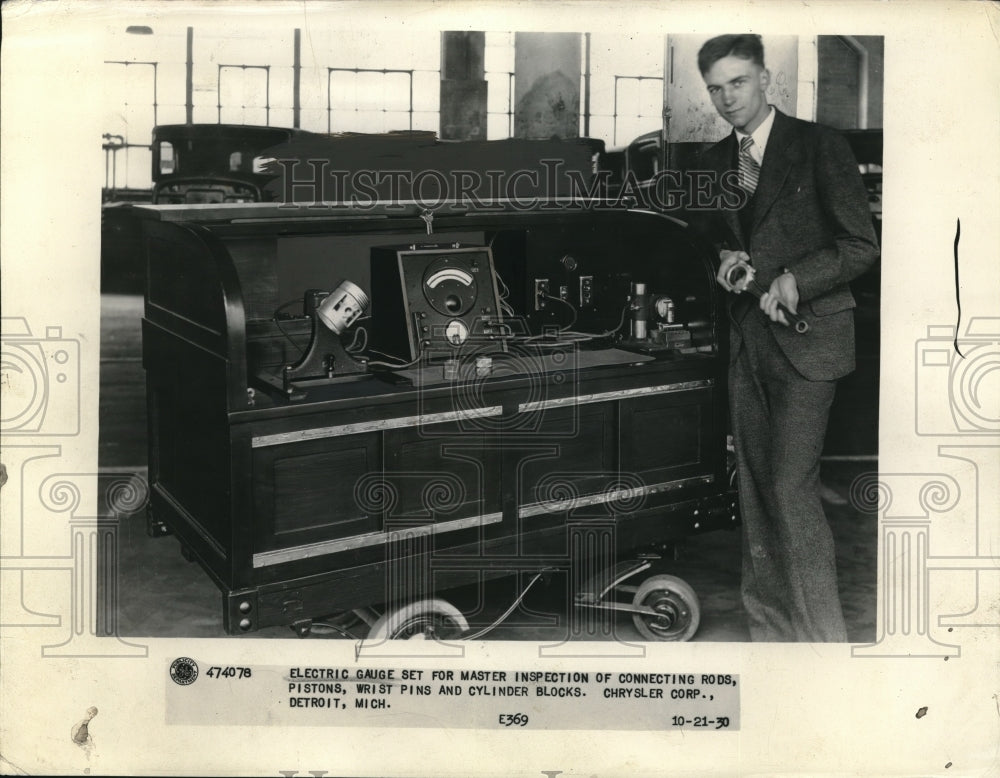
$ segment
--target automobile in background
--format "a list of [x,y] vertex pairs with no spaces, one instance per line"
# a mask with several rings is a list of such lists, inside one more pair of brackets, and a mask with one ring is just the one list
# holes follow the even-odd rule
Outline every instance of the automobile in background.
[[[152,135],[152,204],[203,204],[234,205],[258,202],[296,202],[299,196],[311,203],[318,196],[332,202],[374,198],[408,200],[422,196],[448,198],[447,186],[462,186],[463,195],[474,198],[523,198],[566,195],[571,191],[570,173],[587,180],[593,173],[595,156],[605,151],[603,141],[588,138],[556,140],[441,141],[433,131],[394,131],[376,134],[346,133],[322,134],[292,128],[215,124],[156,125]],[[135,220],[128,218],[128,202],[106,203],[102,213],[102,292],[137,294],[143,291],[142,255]],[[331,161],[324,171],[329,180],[321,188],[289,186],[284,174],[317,159]],[[552,181],[544,164],[558,159],[559,175]],[[478,185],[470,188],[467,176],[478,176]],[[382,170],[403,174],[382,178]]]
[[[213,124],[155,125],[150,143],[152,188],[148,190],[104,189],[102,214],[101,292],[136,294],[142,292],[144,273],[141,262],[140,237],[135,231],[134,220],[124,217],[129,203],[150,202],[157,204],[234,204],[267,201],[275,198],[266,186],[280,172],[265,164],[273,149],[280,148],[297,139],[315,137],[315,133],[291,128],[245,125]],[[105,151],[112,149],[117,136],[106,136]]]
[[845,130],[839,131],[847,140],[858,163],[861,174],[868,193],[870,210],[878,239],[881,244],[882,210],[883,157],[883,131],[879,129],[867,129],[863,130]]
[[266,201],[270,197],[265,187],[276,174],[264,163],[264,151],[302,137],[313,137],[314,133],[291,128],[219,124],[181,124],[154,126],[152,138],[152,203],[157,204],[242,203]]

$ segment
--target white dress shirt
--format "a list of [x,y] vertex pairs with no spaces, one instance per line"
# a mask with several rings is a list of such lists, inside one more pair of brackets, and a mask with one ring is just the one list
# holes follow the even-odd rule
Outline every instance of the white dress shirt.
[[[753,139],[753,144],[750,148],[750,154],[759,165],[762,164],[767,143],[773,124],[775,114],[775,110],[773,106],[769,106],[770,110],[767,116],[763,121],[750,135]],[[735,130],[739,143],[748,134]]]

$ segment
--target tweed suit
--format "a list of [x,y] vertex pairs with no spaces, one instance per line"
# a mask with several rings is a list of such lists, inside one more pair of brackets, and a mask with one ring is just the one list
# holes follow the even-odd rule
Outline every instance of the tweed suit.
[[[810,332],[801,334],[766,317],[749,294],[727,294],[730,323],[729,401],[737,457],[744,542],[742,596],[753,640],[830,642],[847,640],[839,599],[832,537],[819,497],[819,462],[836,381],[855,369],[853,299],[848,283],[874,265],[879,252],[858,167],[845,140],[831,129],[776,113],[748,214],[724,210],[694,215],[692,226],[705,230],[715,247],[748,252],[764,290],[787,269],[795,278],[799,294],[798,313],[809,322]],[[720,175],[737,167],[737,140],[734,132],[704,153],[699,167]]]

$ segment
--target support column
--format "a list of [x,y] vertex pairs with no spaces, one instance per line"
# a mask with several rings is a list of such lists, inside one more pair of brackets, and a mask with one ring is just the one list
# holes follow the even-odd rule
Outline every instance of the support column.
[[995,627],[1000,625],[1000,562],[996,553],[996,506],[1000,505],[1000,487],[995,476],[1000,455],[1000,446],[984,444],[952,445],[939,447],[939,456],[963,460],[971,464],[975,471],[975,506],[976,526],[974,554],[951,558],[932,557],[929,561],[930,568],[975,570],[976,602],[972,609],[964,613],[940,616],[939,625],[947,627]]
[[[879,516],[880,534],[876,643],[852,646],[852,657],[918,657],[959,656],[961,647],[937,641],[932,633],[932,617],[929,593],[929,573],[931,513],[943,513],[953,509],[959,500],[960,490],[954,479],[944,474],[881,473],[862,476],[851,486],[854,505],[864,509],[875,509]],[[897,501],[903,504],[894,512],[891,506]]]
[[445,31],[441,35],[440,129],[440,138],[447,140],[486,140],[487,87],[484,74],[485,33],[480,31]]
[[193,124],[193,27],[188,27],[186,33],[186,69],[185,84],[186,100],[185,104],[186,110],[186,124]]
[[[25,581],[39,571],[50,569],[46,560],[39,561],[37,556],[29,555],[25,545],[25,503],[37,487],[36,482],[28,482],[28,462],[61,455],[61,448],[56,445],[43,446],[14,443],[10,444],[5,440],[0,452],[8,479],[1,487],[0,498],[0,601],[2,605],[0,627],[15,627],[59,626],[62,622],[60,615],[34,611],[30,604],[33,599],[25,594],[30,590],[30,581]],[[5,430],[5,437],[13,438],[13,434]]]
[[293,128],[300,129],[301,123],[301,31],[299,28],[295,28],[294,32],[293,55]]
[[74,517],[69,522],[71,541],[71,584],[70,633],[62,643],[42,646],[42,657],[147,657],[148,646],[128,642],[117,635],[118,583],[118,521],[91,517]]

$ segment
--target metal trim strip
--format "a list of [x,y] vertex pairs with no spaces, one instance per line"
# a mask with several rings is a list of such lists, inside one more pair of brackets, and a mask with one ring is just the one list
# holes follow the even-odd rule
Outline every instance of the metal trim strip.
[[518,518],[529,518],[535,516],[560,512],[571,509],[611,502],[623,496],[627,500],[639,495],[656,494],[698,484],[710,484],[714,482],[714,475],[698,476],[634,488],[628,488],[563,500],[548,502],[532,503],[521,507],[518,511]]
[[253,555],[253,567],[258,568],[386,543],[396,534],[404,532],[419,536],[457,531],[500,522],[503,517],[502,512],[488,514],[444,522],[419,525],[397,529],[389,532],[383,531],[315,543],[259,553]]
[[502,415],[502,406],[491,406],[482,408],[419,415],[317,428],[266,435],[254,436],[251,441],[252,448],[258,448],[361,433],[472,419]]
[[622,390],[523,403],[518,406],[518,412],[528,412],[552,408],[587,404],[635,397],[656,395],[711,387],[714,383],[714,379],[702,379],[700,380],[663,385]]

